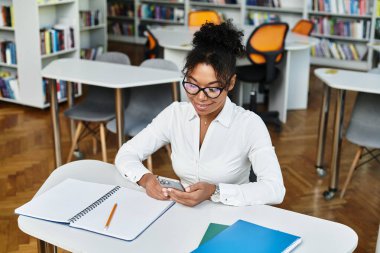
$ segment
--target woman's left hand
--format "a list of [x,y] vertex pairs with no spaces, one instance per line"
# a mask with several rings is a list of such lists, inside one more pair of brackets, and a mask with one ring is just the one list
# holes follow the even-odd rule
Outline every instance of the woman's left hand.
[[199,182],[195,184],[188,187],[186,187],[185,192],[182,192],[178,190],[169,188],[168,190],[168,194],[171,199],[177,202],[187,206],[194,206],[204,201],[204,200],[208,200],[210,197],[214,192],[216,188],[217,187],[213,184],[208,183],[204,182]]

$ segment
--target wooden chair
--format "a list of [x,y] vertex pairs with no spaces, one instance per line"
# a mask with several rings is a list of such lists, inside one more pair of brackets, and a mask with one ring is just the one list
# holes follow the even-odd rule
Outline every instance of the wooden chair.
[[[377,149],[380,149],[380,95],[367,93],[358,93],[358,94],[346,134],[346,139],[358,146],[355,156],[350,168],[339,198],[343,198],[353,175],[354,171],[362,165],[374,159],[380,163],[380,152],[375,153]],[[359,161],[364,158],[367,159],[358,165]]]
[[212,10],[196,10],[194,11],[190,11],[188,15],[188,26],[201,26],[205,23],[208,22],[216,24],[220,24],[222,21],[219,15],[216,11]]
[[[73,138],[71,147],[67,158],[67,162],[72,161],[72,156],[80,140],[89,135],[93,136],[93,152],[96,153],[96,146],[98,138],[98,133],[100,133],[100,140],[102,152],[102,158],[104,162],[107,162],[106,146],[106,140],[105,123],[115,118],[115,94],[114,89],[94,86],[89,86],[87,95],[82,101],[82,102],[65,111],[63,115],[73,120],[77,121],[77,125],[74,137]],[[108,52],[99,56],[96,60],[99,61],[114,63],[130,65],[130,60],[128,56],[122,53],[116,52]]]

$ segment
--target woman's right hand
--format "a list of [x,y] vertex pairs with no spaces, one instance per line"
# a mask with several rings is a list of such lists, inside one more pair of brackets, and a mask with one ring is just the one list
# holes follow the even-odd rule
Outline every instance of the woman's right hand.
[[146,193],[151,197],[160,200],[167,200],[170,198],[166,195],[165,197],[163,189],[159,183],[158,179],[157,181],[157,176],[150,173],[148,173],[144,175],[143,176],[138,182],[138,184],[146,189]]

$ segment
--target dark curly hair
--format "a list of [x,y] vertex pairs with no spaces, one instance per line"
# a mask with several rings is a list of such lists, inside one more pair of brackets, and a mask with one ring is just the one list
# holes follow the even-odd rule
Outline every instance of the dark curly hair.
[[212,66],[216,73],[216,77],[221,83],[225,89],[228,89],[232,77],[236,71],[236,57],[244,55],[245,49],[242,43],[243,32],[236,29],[229,19],[219,25],[216,25],[212,23],[205,23],[195,34],[192,42],[193,48],[187,56],[185,65],[182,71],[184,75],[191,73],[198,64],[203,63]]

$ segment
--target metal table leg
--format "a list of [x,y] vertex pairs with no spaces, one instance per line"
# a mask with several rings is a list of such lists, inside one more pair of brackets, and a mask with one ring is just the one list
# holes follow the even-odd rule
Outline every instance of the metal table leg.
[[325,199],[328,200],[332,199],[335,195],[338,189],[339,170],[340,162],[340,155],[342,139],[343,117],[344,117],[345,95],[346,94],[345,90],[337,90],[336,110],[335,114],[334,127],[333,143],[331,163],[331,173],[329,189],[323,193]]
[[331,88],[327,85],[323,83],[324,87],[323,97],[322,101],[322,105],[320,113],[319,125],[318,136],[317,152],[316,163],[316,170],[317,174],[321,177],[326,175],[326,169],[323,167],[324,163],[324,153],[327,128],[330,100]]
[[119,148],[123,145],[124,141],[124,98],[123,89],[119,88],[116,88],[115,91],[115,98],[116,104],[115,102],[116,120],[116,124],[118,143],[118,148]]
[[56,253],[58,252],[58,248],[57,247],[42,240],[37,240],[38,253]]
[[48,79],[49,84],[50,88],[50,94],[51,100],[50,104],[51,108],[51,114],[53,129],[54,141],[54,145],[55,157],[56,167],[58,167],[62,165],[61,149],[60,134],[60,128],[58,114],[58,109],[57,92],[56,81],[53,79]]

